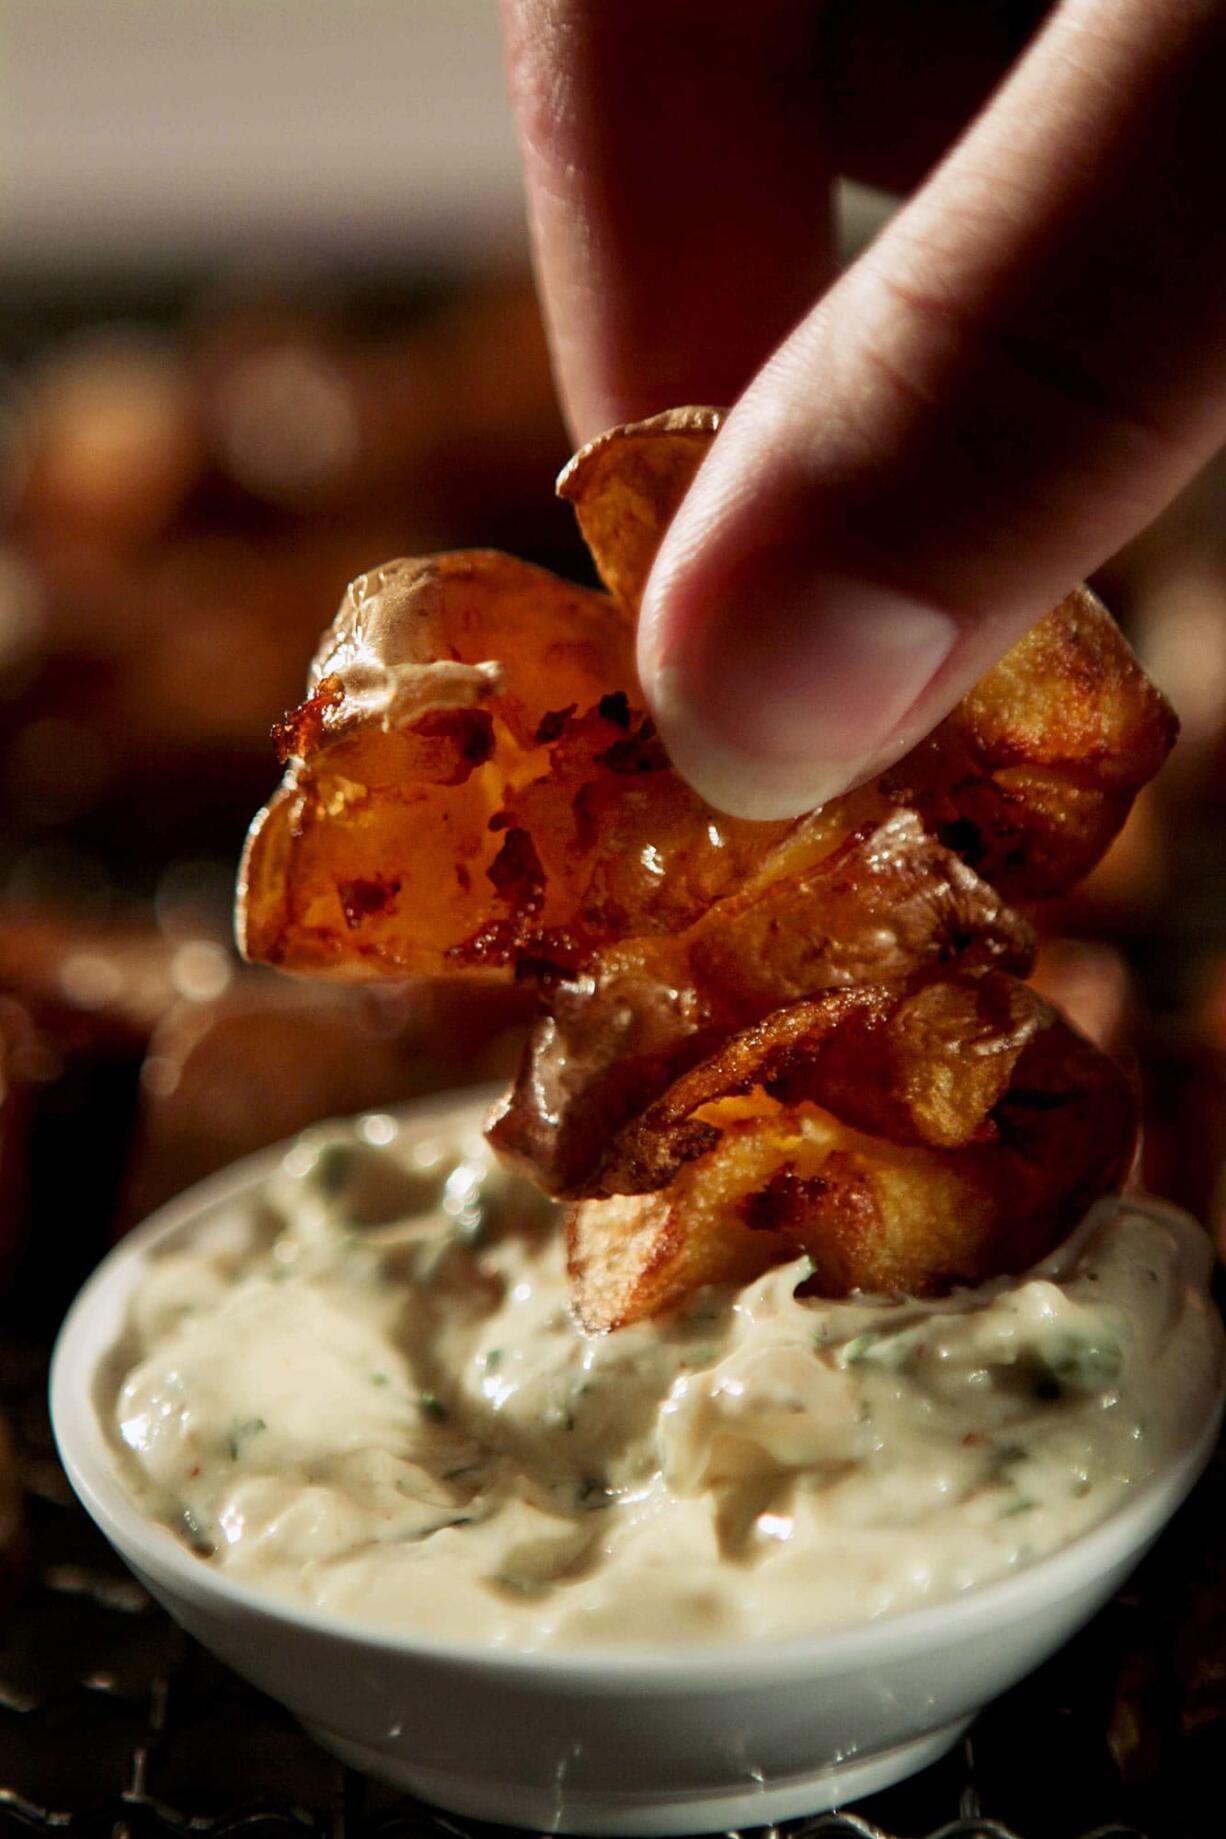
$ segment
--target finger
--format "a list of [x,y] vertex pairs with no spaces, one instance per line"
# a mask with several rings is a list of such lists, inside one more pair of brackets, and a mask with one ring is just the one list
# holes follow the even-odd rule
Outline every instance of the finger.
[[617,0],[503,0],[511,80],[520,131],[536,261],[564,404],[576,439],[678,403],[731,400],[828,279],[831,257],[827,152],[820,108],[819,8],[805,0]]
[[736,0],[625,0],[503,0],[511,83],[520,129],[538,273],[562,392],[576,439],[679,403],[731,401],[832,275],[829,175],[835,170],[897,189],[913,184],[951,140],[1025,41],[1048,0],[936,0],[919,10],[912,0],[768,0],[749,9]]
[[640,672],[678,766],[717,806],[754,817],[791,815],[866,777],[925,733],[1035,618],[1144,525],[1226,436],[1226,237],[1219,196],[1226,155],[1226,9],[1207,0],[1065,0],[990,107],[930,182],[781,348],[736,407],[665,542],[648,588],[640,630]]

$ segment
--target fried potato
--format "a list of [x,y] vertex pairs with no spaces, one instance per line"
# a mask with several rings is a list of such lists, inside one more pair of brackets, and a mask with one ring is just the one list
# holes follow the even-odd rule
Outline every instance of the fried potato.
[[1175,740],[1178,721],[1160,693],[1148,680],[1102,603],[1083,585],[1035,625],[929,736],[882,778],[882,791],[920,813],[929,829],[1010,899],[1031,900],[1067,891],[1100,859],[1124,822],[1137,791],[1158,771]]
[[[554,919],[531,842],[498,820],[508,789],[548,768],[549,741],[539,737],[557,703],[587,701],[594,682],[623,697],[633,680],[628,624],[613,603],[506,556],[476,552],[387,565],[354,581],[312,667],[308,700],[283,723],[280,739],[290,766],[284,783],[252,828],[240,873],[238,931],[246,955],[297,970],[348,976],[436,974],[465,967],[451,954],[496,926],[508,935],[540,930]],[[514,656],[512,673],[499,660]]]
[[[388,566],[356,582],[312,671],[312,695],[283,725],[287,780],[252,829],[241,874],[239,931],[246,954],[294,970],[353,977],[481,973],[505,977],[539,966],[565,974],[607,945],[686,929],[739,889],[780,882],[812,851],[815,819],[763,825],[722,818],[693,793],[673,770],[649,721],[634,708],[629,628],[613,603],[509,558],[481,552]],[[1093,853],[1132,796],[1127,787],[1085,794],[1092,811],[1064,797],[1053,774],[1012,765],[995,777],[982,766],[993,745],[1015,760],[1043,725],[1037,716],[1013,721],[1014,703],[988,681],[945,723],[945,743],[926,743],[874,788],[826,806],[819,823],[835,836],[909,798],[954,855],[983,857],[983,879],[1032,893],[1051,880],[1061,846]],[[1048,673],[1047,700],[1060,707],[1053,652],[1028,637]],[[1102,653],[1103,613],[1079,622]],[[1142,759],[1144,724],[1134,724],[1133,760]],[[1117,658],[1117,701],[1130,701]],[[806,925],[832,932],[815,911]],[[1047,831],[1039,837],[1040,783]]]
[[[314,664],[307,701],[281,725],[287,780],[254,825],[241,870],[239,933],[246,954],[294,970],[349,977],[574,971],[595,949],[685,928],[756,875],[771,879],[807,822],[755,824],[720,816],[681,781],[642,709],[632,658],[636,604],[659,539],[720,423],[715,411],[683,410],[604,435],[580,452],[562,477],[614,598],[573,587],[536,568],[489,551],[391,563],[354,583]],[[930,832],[1009,899],[1056,892],[1086,872],[1121,823],[1137,785],[1155,771],[1173,738],[1174,720],[1095,597],[1082,588],[1046,617],[919,748],[877,782],[877,800],[916,809]],[[864,804],[859,793],[834,814],[850,830]]]
[[1026,986],[995,971],[940,979],[906,990],[861,986],[795,1005],[736,1037],[678,1082],[616,1140],[600,1184],[609,1198],[582,1201],[567,1210],[569,1258],[577,1310],[585,1327],[597,1333],[657,1313],[698,1283],[741,1280],[804,1250],[813,1262],[813,1288],[835,1297],[859,1289],[922,1294],[1026,1267],[1062,1238],[1095,1198],[1123,1180],[1136,1133],[1132,1095],[1121,1073]]
[[570,968],[601,942],[682,926],[743,880],[791,824],[761,825],[720,818],[672,770],[650,722],[633,707],[632,630],[616,603],[500,553],[473,552],[388,564],[353,583],[312,668],[309,699],[280,726],[287,779],[252,827],[239,876],[238,933],[246,955],[291,970],[352,978],[477,973],[507,977],[534,965]]
[[900,984],[924,967],[997,965],[1023,974],[1031,965],[1031,927],[970,870],[927,835],[915,813],[897,810],[847,829],[840,818],[815,821],[774,852],[772,880],[757,880],[713,907],[682,934],[629,941],[597,953],[580,974],[551,988],[547,1013],[536,1025],[514,1087],[490,1126],[490,1138],[503,1157],[526,1168],[553,1194],[566,1195],[592,1180],[613,1134],[722,1039],[785,1005],[829,988],[869,983]]
[[248,957],[336,977],[477,976],[535,981],[544,1010],[512,1093],[491,1128],[495,1145],[558,1195],[582,1200],[570,1213],[572,1259],[584,1321],[597,1328],[639,1318],[716,1275],[744,1277],[805,1245],[821,1288],[932,1287],[1026,1264],[1123,1170],[1132,1131],[1130,1095],[1117,1072],[1009,974],[1031,965],[1030,926],[1008,903],[1065,891],[1098,859],[1174,740],[1175,720],[1093,593],[1081,587],[1051,611],[911,754],[867,785],[795,821],[754,824],[716,813],[676,774],[643,704],[632,657],[638,605],[660,540],[720,426],[719,412],[690,408],[609,432],[578,453],[561,478],[610,594],[588,592],[494,551],[391,563],[354,583],[312,668],[308,697],[278,731],[287,778],[251,831],[240,877],[239,936]]
[[635,615],[659,544],[724,418],[720,409],[689,407],[664,412],[652,418],[610,429],[584,446],[565,467],[557,482],[558,495],[573,505],[583,535],[602,580],[617,599]]

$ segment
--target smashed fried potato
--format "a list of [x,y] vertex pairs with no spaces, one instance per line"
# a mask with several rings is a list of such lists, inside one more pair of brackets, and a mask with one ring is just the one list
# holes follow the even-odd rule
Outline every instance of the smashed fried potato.
[[[534,981],[542,1011],[514,1088],[490,1125],[495,1147],[572,1205],[568,1221],[578,1310],[588,1328],[608,1328],[667,1307],[696,1283],[750,1275],[803,1246],[823,1292],[867,1286],[924,1290],[1024,1266],[1125,1168],[1133,1108],[1118,1072],[1016,980],[1031,968],[1031,927],[1013,905],[1066,891],[1098,860],[1174,741],[1175,720],[1094,594],[1079,587],[1033,628],[924,742],[874,782],[796,821],[752,823],[715,812],[676,774],[644,705],[633,667],[637,607],[663,533],[720,428],[718,411],[690,408],[608,432],[577,454],[560,478],[609,593],[582,589],[500,553],[474,552],[386,564],[353,583],[312,668],[307,700],[278,729],[286,779],[251,829],[240,877],[238,930],[246,955],[294,971],[344,978],[458,976]],[[930,1134],[946,1088],[976,1120]],[[775,1067],[786,1038],[790,1073],[742,1079],[741,1063]]]
[[726,1037],[788,1003],[823,990],[867,983],[900,983],[915,974],[953,964],[985,968],[994,965],[1024,974],[1030,968],[1033,940],[1029,923],[924,829],[915,812],[896,810],[847,830],[844,811],[814,822],[794,833],[791,850],[777,850],[773,879],[755,879],[711,908],[692,926],[664,937],[635,938],[594,953],[579,977],[560,980],[548,992],[548,1012],[535,1027],[514,1087],[490,1124],[490,1138],[499,1152],[559,1197],[583,1191],[615,1133],[671,1082]]
[[996,971],[942,978],[908,989],[860,985],[785,1008],[733,1039],[682,1078],[615,1139],[598,1184],[607,1197],[568,1208],[569,1255],[577,1313],[588,1330],[608,1330],[665,1309],[696,1283],[747,1279],[781,1258],[808,1254],[817,1292],[837,1297],[858,1289],[922,1294],[1029,1265],[1065,1236],[1095,1197],[1122,1181],[1131,1160],[1136,1129],[1132,1094],[1123,1074],[1024,983]]
[[[679,779],[642,707],[632,659],[637,597],[662,534],[718,425],[712,411],[681,411],[601,437],[573,461],[562,478],[614,595],[593,594],[507,556],[480,551],[383,565],[352,585],[312,668],[309,699],[281,725],[287,779],[251,832],[241,873],[239,931],[247,955],[291,970],[356,978],[473,972],[497,977],[578,970],[596,948],[683,929],[753,879],[761,885],[808,867],[813,819],[757,824],[716,813]],[[872,788],[825,807],[815,848],[854,829],[865,803],[914,809],[929,833],[1009,901],[1062,891],[1077,881],[1117,832],[1137,787],[1151,777],[1173,740],[1174,720],[1095,596],[1080,588],[1035,627],[932,735]]]

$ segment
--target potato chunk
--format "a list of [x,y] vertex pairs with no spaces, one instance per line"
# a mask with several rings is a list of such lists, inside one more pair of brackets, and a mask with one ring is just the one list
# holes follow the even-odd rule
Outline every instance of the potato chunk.
[[1094,1199],[1124,1179],[1136,1132],[1132,1094],[1121,1072],[1026,986],[1002,972],[941,978],[907,990],[863,986],[791,1006],[738,1036],[680,1080],[616,1139],[598,1187],[609,1198],[580,1201],[568,1210],[570,1261],[579,1318],[592,1332],[612,1328],[667,1308],[697,1282],[740,1280],[788,1255],[809,1254],[814,1289],[836,1297],[858,1289],[923,1294],[1026,1267],[1063,1237]]

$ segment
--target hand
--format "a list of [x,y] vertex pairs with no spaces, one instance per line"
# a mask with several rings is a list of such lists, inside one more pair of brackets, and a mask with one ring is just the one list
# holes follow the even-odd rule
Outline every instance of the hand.
[[[644,688],[678,767],[715,806],[748,817],[793,816],[870,775],[925,733],[1038,616],[1152,518],[1226,437],[1226,0],[1065,0],[1053,8],[994,0],[503,0],[537,260],[561,387],[575,437],[682,402],[736,402],[658,557],[642,612],[638,657]],[[830,197],[838,173],[918,192],[854,265],[835,279]]]

